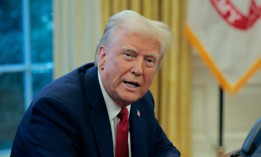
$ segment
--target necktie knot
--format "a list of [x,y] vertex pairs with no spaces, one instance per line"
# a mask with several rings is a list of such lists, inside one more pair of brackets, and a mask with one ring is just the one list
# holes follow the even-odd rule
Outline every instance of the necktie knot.
[[128,111],[126,107],[122,107],[121,111],[120,112],[117,116],[122,120],[128,120]]

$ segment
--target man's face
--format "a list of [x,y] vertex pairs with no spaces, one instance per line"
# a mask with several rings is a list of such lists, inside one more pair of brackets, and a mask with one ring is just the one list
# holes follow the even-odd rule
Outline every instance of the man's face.
[[136,33],[130,33],[128,34],[122,31],[118,31],[113,40],[107,46],[101,45],[99,49],[99,62],[98,64],[102,82],[106,91],[109,95],[118,105],[123,106],[128,105],[136,101],[146,94],[149,88],[160,63],[160,47],[159,43],[156,39]]

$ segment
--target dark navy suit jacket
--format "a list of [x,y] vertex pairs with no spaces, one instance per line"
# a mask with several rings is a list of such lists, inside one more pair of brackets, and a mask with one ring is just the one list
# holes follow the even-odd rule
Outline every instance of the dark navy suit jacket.
[[[113,157],[113,144],[109,119],[107,111],[98,80],[97,67],[91,63],[82,66],[68,74],[54,81],[45,87],[35,98],[25,114],[17,130],[11,153],[11,157]],[[131,151],[133,157],[167,157],[180,157],[179,152],[168,139],[155,118],[154,111],[154,105],[153,98],[150,92],[147,92],[146,95],[136,102],[132,104],[131,108],[129,121],[130,125],[131,143]]]

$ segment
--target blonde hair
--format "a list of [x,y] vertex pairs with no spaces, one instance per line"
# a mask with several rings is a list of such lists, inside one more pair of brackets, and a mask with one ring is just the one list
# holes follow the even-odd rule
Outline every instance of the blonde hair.
[[112,35],[119,30],[125,30],[128,32],[135,32],[150,36],[158,40],[160,44],[160,49],[161,57],[163,57],[165,53],[166,49],[170,44],[172,40],[172,34],[169,28],[166,24],[162,22],[149,19],[144,17],[136,12],[129,10],[125,10],[118,13],[117,13],[110,18],[108,23],[105,28],[104,33],[96,49],[95,62],[96,66],[98,62],[98,50],[100,46],[101,45],[105,45],[112,41],[114,36]]

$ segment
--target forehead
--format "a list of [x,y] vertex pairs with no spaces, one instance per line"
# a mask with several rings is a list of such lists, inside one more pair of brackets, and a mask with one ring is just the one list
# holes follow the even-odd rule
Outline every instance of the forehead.
[[112,46],[116,46],[120,48],[124,48],[128,47],[134,49],[135,49],[138,51],[144,51],[158,53],[159,55],[160,51],[160,43],[157,38],[151,35],[143,33],[137,32],[131,32],[120,30],[122,31],[119,31],[115,32],[112,43]]

